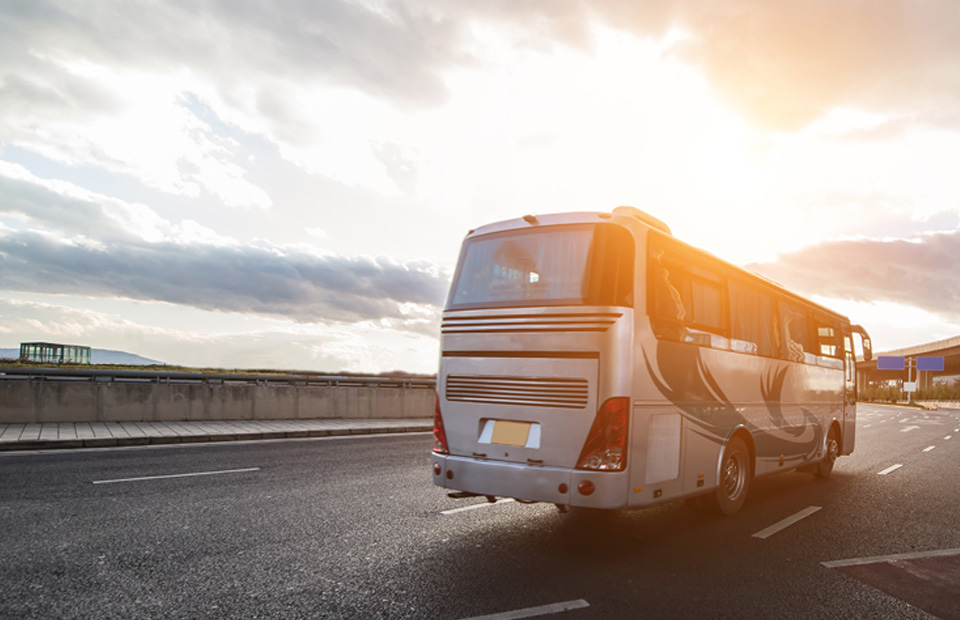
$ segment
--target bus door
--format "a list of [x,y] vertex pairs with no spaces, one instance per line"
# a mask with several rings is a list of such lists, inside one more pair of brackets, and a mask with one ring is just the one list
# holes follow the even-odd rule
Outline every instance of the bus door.
[[856,372],[856,358],[853,343],[852,334],[848,332],[843,335],[845,358],[843,409],[843,445],[841,449],[841,454],[846,455],[851,454],[854,448],[856,427],[856,409],[857,395]]

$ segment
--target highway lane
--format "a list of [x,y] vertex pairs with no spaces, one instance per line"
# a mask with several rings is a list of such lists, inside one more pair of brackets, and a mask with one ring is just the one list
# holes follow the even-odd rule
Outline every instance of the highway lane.
[[[589,618],[850,618],[914,618],[951,617],[926,599],[909,601],[911,593],[882,591],[882,563],[852,568],[828,563],[872,557],[960,549],[955,513],[960,495],[955,479],[960,448],[960,412],[860,405],[856,454],[840,459],[830,481],[792,471],[756,481],[744,510],[727,518],[692,512],[679,501],[597,523],[581,522],[549,506],[450,499],[430,483],[428,434],[11,454],[0,455],[0,617],[35,618],[467,618],[514,612],[512,617]],[[892,562],[922,574],[923,562],[952,562],[951,557]],[[937,565],[940,574],[949,576],[952,564]]]

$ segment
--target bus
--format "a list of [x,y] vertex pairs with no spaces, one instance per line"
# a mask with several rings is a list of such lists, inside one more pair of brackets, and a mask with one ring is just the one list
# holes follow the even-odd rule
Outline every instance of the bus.
[[611,211],[533,215],[479,227],[465,237],[441,321],[441,351],[434,418],[433,481],[454,497],[512,498],[522,502],[551,502],[561,509],[634,509],[680,499],[698,507],[733,515],[744,504],[752,478],[797,468],[827,478],[837,457],[853,453],[856,435],[856,349],[872,359],[868,332],[846,318],[771,281],[676,239],[663,221],[630,206]]

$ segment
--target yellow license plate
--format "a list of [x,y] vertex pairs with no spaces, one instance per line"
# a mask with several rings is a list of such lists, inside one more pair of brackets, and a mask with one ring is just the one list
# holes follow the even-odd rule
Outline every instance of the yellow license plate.
[[524,447],[528,441],[531,423],[501,420],[496,419],[491,439],[491,443],[505,445]]

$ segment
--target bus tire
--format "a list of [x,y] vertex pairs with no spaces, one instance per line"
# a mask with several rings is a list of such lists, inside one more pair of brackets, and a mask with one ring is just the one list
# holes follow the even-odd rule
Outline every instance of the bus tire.
[[831,426],[827,439],[824,458],[816,466],[814,473],[816,477],[823,479],[830,477],[834,467],[835,462],[839,454],[839,434],[835,426]]
[[751,473],[750,454],[744,441],[739,437],[733,437],[725,448],[721,464],[717,490],[709,498],[710,508],[724,515],[731,515],[737,512],[743,505],[746,499],[750,485]]

